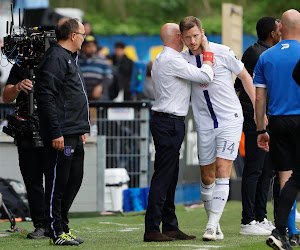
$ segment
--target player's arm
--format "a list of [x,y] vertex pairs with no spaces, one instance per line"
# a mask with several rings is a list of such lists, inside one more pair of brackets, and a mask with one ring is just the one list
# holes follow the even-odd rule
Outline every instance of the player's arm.
[[262,87],[257,87],[256,90],[256,107],[255,111],[256,121],[257,131],[262,131],[262,133],[258,134],[257,141],[258,147],[259,147],[267,152],[269,152],[269,136],[267,132],[265,131],[266,129],[265,115],[266,113],[266,103],[267,89]]
[[244,67],[241,73],[240,72],[237,76],[241,81],[245,90],[249,97],[252,103],[254,109],[255,111],[255,88],[253,84],[253,81],[251,77],[245,67]]
[[257,63],[254,70],[255,76],[253,80],[256,87],[256,93],[255,106],[256,104],[255,112],[257,131],[260,131],[257,137],[257,145],[262,149],[268,152],[269,150],[269,136],[267,132],[265,130],[267,125],[265,121],[266,107],[266,103],[267,89],[266,80],[263,73],[263,65],[262,58],[260,58]]
[[267,129],[266,128],[265,120],[266,108],[266,100],[267,92],[266,88],[261,87],[257,87],[256,90],[256,96],[255,103],[256,107],[255,111],[256,121],[257,130],[259,131]]

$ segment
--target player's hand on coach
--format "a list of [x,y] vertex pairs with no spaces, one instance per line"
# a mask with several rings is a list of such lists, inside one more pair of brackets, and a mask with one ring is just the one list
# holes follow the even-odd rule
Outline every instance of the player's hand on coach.
[[33,86],[32,81],[31,81],[28,79],[24,79],[16,85],[16,89],[19,91],[23,90],[21,91],[23,91],[27,94],[29,93],[27,92],[31,90]]
[[52,140],[52,144],[53,148],[54,148],[61,151],[64,149],[64,137],[62,136],[58,138]]

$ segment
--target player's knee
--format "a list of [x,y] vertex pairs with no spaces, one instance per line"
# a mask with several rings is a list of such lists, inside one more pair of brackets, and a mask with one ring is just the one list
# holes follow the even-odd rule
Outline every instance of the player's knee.
[[201,174],[201,178],[202,182],[206,185],[208,185],[212,184],[215,180],[215,176],[210,174]]
[[217,168],[216,177],[219,178],[229,178],[230,176],[230,170],[226,168],[219,168],[218,170]]

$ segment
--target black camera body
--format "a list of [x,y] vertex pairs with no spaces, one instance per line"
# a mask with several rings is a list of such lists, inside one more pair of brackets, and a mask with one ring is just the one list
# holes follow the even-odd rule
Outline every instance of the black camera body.
[[15,114],[12,115],[7,113],[6,118],[8,122],[7,126],[3,126],[3,132],[12,137],[16,139],[19,138],[26,139],[24,140],[32,141],[32,146],[35,147],[43,147],[43,143],[39,133],[39,121],[36,113],[29,115],[27,111],[21,111],[28,107],[28,102],[20,102],[17,106],[16,104]]
[[23,68],[27,68],[32,69],[36,67],[41,60],[41,55],[45,53],[45,52],[49,46],[49,40],[57,38],[54,31],[45,31],[43,27],[34,27],[32,28],[24,29],[24,32],[20,32],[20,34],[12,34],[4,37],[4,45],[2,48],[6,57],[9,61],[13,60],[17,65]]
[[[8,61],[16,63],[19,67],[30,70],[28,79],[31,80],[34,86],[35,81],[34,69],[38,66],[45,52],[50,46],[50,41],[51,39],[55,40],[56,38],[53,26],[23,28],[19,28],[19,32],[12,32],[13,29],[11,25],[10,34],[4,37],[4,45],[2,48],[2,52],[6,57]],[[39,123],[36,110],[37,110],[36,101],[34,98],[34,87],[33,87],[29,94],[27,102],[17,102],[14,115],[7,114],[6,118],[8,121],[8,125],[3,128],[3,132],[16,139],[19,137],[31,140],[34,147],[42,147],[43,143],[39,133]]]

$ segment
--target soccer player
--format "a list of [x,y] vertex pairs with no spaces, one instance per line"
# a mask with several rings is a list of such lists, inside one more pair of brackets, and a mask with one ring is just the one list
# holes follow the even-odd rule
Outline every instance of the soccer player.
[[[185,128],[184,119],[188,112],[191,88],[190,81],[197,81],[205,84],[210,82],[213,78],[212,59],[213,55],[210,51],[206,37],[200,43],[206,55],[212,56],[212,58],[205,58],[203,67],[200,69],[186,62],[182,57],[180,53],[184,46],[180,36],[179,25],[172,23],[167,23],[162,26],[160,33],[162,42],[164,46],[163,51],[156,56],[152,69],[152,75],[154,86],[155,100],[152,109],[152,116],[150,122],[150,127],[154,142],[155,148],[155,153],[154,172],[151,182],[145,219],[145,227],[144,242],[156,241],[191,240],[196,238],[195,236],[186,234],[179,229],[178,222],[175,212],[174,200],[176,187],[178,179],[180,150],[185,134]],[[162,222],[162,234],[160,231],[160,225]]]
[[[207,84],[192,84],[191,98],[198,139],[198,152],[201,174],[201,188],[200,186],[201,197],[204,202],[206,211],[208,216],[208,221],[205,232],[203,236],[203,241],[210,240],[223,239],[224,237],[219,225],[219,221],[223,212],[229,193],[229,184],[231,169],[237,154],[242,131],[243,119],[242,109],[238,98],[235,92],[232,76],[232,72],[240,78],[253,104],[255,100],[255,91],[252,80],[242,62],[238,59],[230,48],[216,43],[209,42],[211,50],[214,54],[213,69],[214,73],[214,77],[213,81]],[[200,45],[202,37],[204,33],[201,22],[198,18],[190,16],[183,19],[180,23],[180,27],[181,35],[188,49],[182,52],[183,57],[190,63],[200,68],[203,61],[203,51]]]

